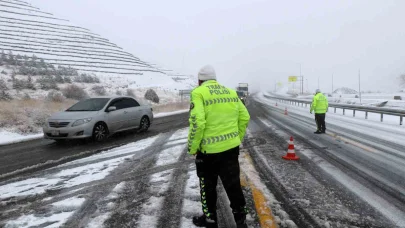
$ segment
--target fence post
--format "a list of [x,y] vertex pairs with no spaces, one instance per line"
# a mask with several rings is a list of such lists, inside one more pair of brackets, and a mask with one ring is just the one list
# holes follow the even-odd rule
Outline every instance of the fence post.
[[381,113],[381,122],[383,122],[383,113]]
[[353,117],[355,117],[355,114],[356,110],[353,110]]
[[343,115],[345,115],[345,109],[343,109]]
[[403,116],[400,116],[400,125],[403,125]]
[[334,109],[334,113],[336,113],[336,106]]
[[365,115],[365,119],[368,119],[368,112],[366,110]]

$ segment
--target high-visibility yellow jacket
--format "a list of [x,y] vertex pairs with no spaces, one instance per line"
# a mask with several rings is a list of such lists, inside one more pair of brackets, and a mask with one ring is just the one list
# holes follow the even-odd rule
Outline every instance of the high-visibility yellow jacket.
[[238,97],[236,91],[227,88],[219,84],[214,80],[210,80],[205,82],[191,92],[190,116],[189,121],[190,125],[188,139],[188,150],[190,154],[196,154],[198,150],[203,153],[211,154],[218,153],[231,149],[240,145],[246,131],[250,116],[246,108]]
[[328,108],[328,101],[326,96],[321,93],[317,93],[313,98],[313,100],[311,106],[310,112],[315,111],[316,114],[322,114],[327,112]]

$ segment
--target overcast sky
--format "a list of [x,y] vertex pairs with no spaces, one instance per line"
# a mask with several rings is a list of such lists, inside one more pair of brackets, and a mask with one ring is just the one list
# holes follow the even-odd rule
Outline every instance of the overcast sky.
[[405,73],[405,0],[338,0],[334,1],[314,0],[297,1],[223,0],[186,1],[122,0],[27,0],[35,6],[58,17],[70,20],[73,24],[87,28],[122,47],[127,51],[140,58],[183,73],[196,75],[199,69],[206,64],[212,64],[217,72],[218,80],[228,86],[234,87],[238,82],[248,82],[257,88],[274,89],[276,81],[286,85],[288,76],[300,74],[300,67],[311,92],[318,87],[318,77],[320,82],[320,89],[326,92],[332,91],[332,74],[334,74],[334,88],[345,86],[358,90],[358,70],[361,70],[362,90],[395,90],[399,88],[396,79],[401,73]]

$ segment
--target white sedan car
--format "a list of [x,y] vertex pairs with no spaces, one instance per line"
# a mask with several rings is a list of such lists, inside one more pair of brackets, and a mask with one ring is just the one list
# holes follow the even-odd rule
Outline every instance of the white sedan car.
[[82,100],[63,112],[56,113],[49,117],[43,129],[44,137],[48,139],[53,139],[57,141],[68,139],[73,139],[92,138],[96,141],[101,141],[110,135],[118,132],[135,129],[142,131],[147,131],[153,120],[153,111],[150,106],[140,105],[133,97],[119,96],[111,97],[98,97]]

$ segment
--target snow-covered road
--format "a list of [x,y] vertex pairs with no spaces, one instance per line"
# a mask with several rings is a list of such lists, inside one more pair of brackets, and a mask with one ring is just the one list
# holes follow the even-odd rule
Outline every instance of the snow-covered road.
[[[404,143],[400,139],[405,136],[404,127],[370,120],[364,120],[332,113],[327,113],[327,128],[328,134],[315,136],[312,132],[316,130],[313,117],[306,108],[281,104],[276,105],[275,101],[258,95],[250,107],[250,111],[253,117],[249,127],[253,130],[251,137],[256,139],[260,138],[265,141],[270,139],[276,143],[252,148],[250,151],[256,163],[269,179],[275,180],[272,184],[281,186],[273,189],[276,193],[284,188],[284,194],[279,193],[278,198],[284,198],[287,209],[289,204],[297,210],[291,209],[290,213],[304,217],[301,222],[296,222],[305,228],[312,224],[305,224],[313,219],[316,223],[336,227],[343,227],[351,225],[363,227],[405,227],[405,165]],[[279,151],[283,145],[287,150],[287,140],[294,135],[297,153],[302,159],[298,162],[293,163],[282,161]],[[288,111],[288,115],[283,114],[286,107]]]
[[[140,227],[178,227],[187,228],[194,227],[191,222],[192,217],[201,213],[199,182],[195,171],[194,158],[186,153],[186,144],[188,128],[181,129],[164,133],[105,151],[94,155],[69,162],[22,177],[9,180],[0,184],[0,224],[7,228],[12,227]],[[247,154],[242,149],[241,163],[244,179],[244,191],[247,198],[250,212],[248,220],[251,227],[258,227],[261,220],[273,223],[288,224],[294,224],[287,216],[276,220],[264,218],[257,214],[252,195],[252,189],[256,189],[254,195],[262,194],[261,206],[270,208],[270,204],[281,206],[269,192],[259,188],[264,185],[261,181],[251,162],[246,161]],[[232,214],[223,187],[219,187],[218,213],[220,220],[220,227],[235,227]]]
[[[252,118],[240,153],[241,181],[249,210],[248,227],[294,228],[303,227],[405,227],[405,202],[404,198],[405,174],[402,136],[402,127],[329,114],[327,119],[329,135],[313,135],[315,124],[307,109],[288,106],[289,114],[284,116],[284,107],[275,106],[272,100],[257,96],[248,106]],[[113,138],[117,143],[101,146],[97,151],[82,156],[70,157],[66,160],[26,172],[17,173],[0,182],[0,226],[9,227],[158,227],[192,228],[191,217],[201,213],[198,178],[195,173],[194,157],[186,154],[187,134],[187,113],[169,117],[148,134],[140,137],[136,134],[131,140],[124,138],[132,135]],[[235,227],[227,196],[219,181],[218,194],[218,205],[219,227]],[[290,136],[294,136],[299,161],[286,161],[281,158],[286,152]],[[79,145],[74,147],[81,154],[93,145]],[[46,144],[41,147],[58,148]],[[9,157],[13,150],[8,149]]]

